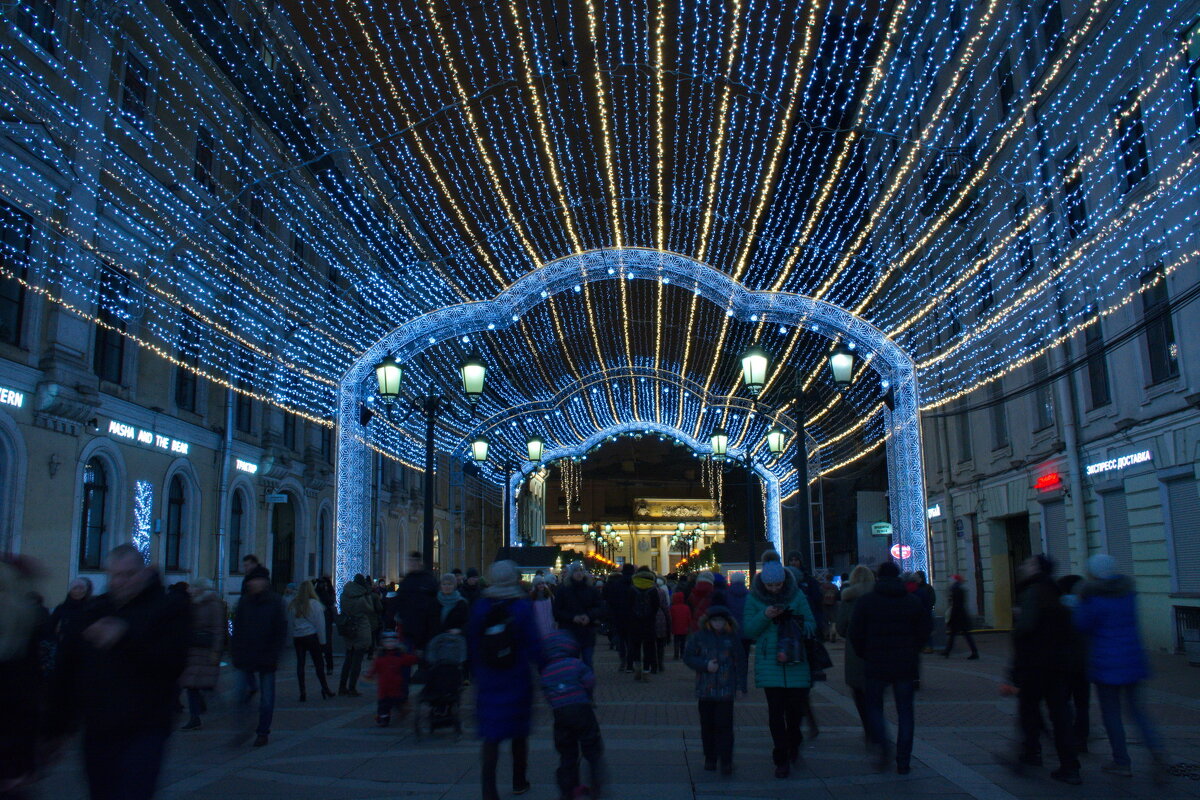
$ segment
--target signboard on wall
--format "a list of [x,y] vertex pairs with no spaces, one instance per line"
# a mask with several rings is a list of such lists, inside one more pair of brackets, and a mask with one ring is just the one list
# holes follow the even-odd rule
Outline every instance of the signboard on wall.
[[264,499],[266,503],[278,504],[287,503],[288,501],[288,495],[285,493],[267,493]]
[[883,536],[890,537],[893,532],[893,527],[891,523],[887,522],[876,522],[871,524],[871,533],[875,536]]

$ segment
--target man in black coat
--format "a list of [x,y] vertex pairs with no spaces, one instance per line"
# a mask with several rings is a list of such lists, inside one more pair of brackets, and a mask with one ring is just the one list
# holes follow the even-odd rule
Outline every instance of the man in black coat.
[[914,695],[918,672],[919,654],[929,634],[929,617],[920,599],[907,592],[896,564],[889,561],[879,565],[874,590],[856,601],[849,628],[849,642],[864,663],[864,692],[871,743],[878,748],[880,769],[886,768],[888,752],[886,724],[883,709],[884,691],[891,685],[897,709],[896,763],[899,774],[909,774],[915,724],[914,711]]
[[610,624],[616,636],[622,672],[633,673],[633,653],[630,645],[631,639],[632,611],[631,580],[635,567],[631,564],[624,564],[620,573],[611,577],[605,585],[602,595]]
[[243,594],[235,610],[230,650],[233,664],[239,675],[239,695],[243,707],[247,707],[252,696],[257,691],[259,695],[259,712],[254,746],[265,746],[268,742],[275,700],[275,679],[279,658],[287,636],[288,624],[283,599],[270,589],[269,571],[260,565],[248,573],[243,583]]
[[432,572],[425,569],[421,553],[414,551],[409,554],[409,569],[401,581],[397,591],[397,607],[396,618],[401,627],[402,635],[410,651],[424,650],[430,639],[439,632],[440,620],[440,609],[436,596],[439,590],[439,582]]
[[1020,766],[1041,766],[1041,703],[1046,703],[1060,767],[1050,774],[1055,779],[1074,786],[1082,783],[1069,703],[1072,675],[1083,663],[1083,640],[1072,624],[1070,611],[1061,601],[1061,592],[1053,579],[1053,563],[1043,555],[1036,555],[1023,562],[1018,569],[1018,607],[1015,611],[1013,638],[1013,659],[1010,675],[1012,684],[1018,691],[1018,717],[1023,739],[1022,750],[1018,759]]
[[576,640],[580,648],[580,658],[588,667],[592,667],[596,635],[595,627],[600,610],[600,593],[590,584],[586,570],[579,561],[567,565],[565,579],[553,599],[553,611],[555,620],[561,629],[570,633]]
[[186,600],[166,595],[160,577],[132,544],[122,544],[111,551],[106,562],[107,590],[84,609],[64,632],[56,671],[52,721],[55,732],[66,733],[77,714],[82,719],[85,766],[92,798],[150,798],[154,793],[172,723],[178,679],[185,666],[190,632],[190,613]]

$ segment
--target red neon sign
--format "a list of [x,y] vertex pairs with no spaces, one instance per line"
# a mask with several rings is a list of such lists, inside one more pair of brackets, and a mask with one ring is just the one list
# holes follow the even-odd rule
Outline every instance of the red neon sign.
[[890,552],[893,558],[903,560],[908,559],[912,557],[912,546],[901,544],[896,544],[891,547]]
[[1061,475],[1056,472],[1049,472],[1038,477],[1033,485],[1036,490],[1043,491],[1048,491],[1058,488],[1062,483]]

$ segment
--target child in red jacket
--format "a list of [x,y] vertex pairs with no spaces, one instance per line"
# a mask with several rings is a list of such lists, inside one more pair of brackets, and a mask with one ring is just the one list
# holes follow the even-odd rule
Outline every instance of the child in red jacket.
[[674,643],[674,660],[680,660],[684,648],[686,639],[690,629],[692,612],[685,600],[682,592],[676,591],[673,595],[670,609],[671,627]]
[[366,675],[368,679],[374,678],[377,683],[377,709],[376,722],[379,727],[387,727],[390,723],[392,709],[403,710],[407,694],[406,680],[408,668],[419,663],[419,659],[402,648],[398,636],[392,632],[384,632],[381,636],[381,650],[374,660]]

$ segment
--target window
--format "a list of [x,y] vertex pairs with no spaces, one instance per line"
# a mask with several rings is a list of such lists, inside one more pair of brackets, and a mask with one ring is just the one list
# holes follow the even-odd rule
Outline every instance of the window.
[[283,419],[283,445],[290,450],[296,450],[296,418],[294,414],[284,412]]
[[1142,301],[1146,344],[1151,384],[1156,384],[1179,376],[1178,348],[1175,336],[1166,281],[1162,266],[1158,265],[1142,277]]
[[117,384],[122,383],[126,324],[121,309],[129,292],[129,283],[126,278],[106,268],[102,268],[99,274],[98,306],[95,345],[93,356],[94,373],[102,380]]
[[1200,130],[1200,19],[1186,32],[1187,60],[1187,75],[1190,89],[1194,123],[1197,129]]
[[17,0],[15,18],[17,28],[52,56],[56,51],[55,29],[58,21],[57,0]]
[[1032,370],[1032,377],[1036,387],[1034,393],[1034,409],[1035,431],[1045,430],[1055,424],[1055,408],[1053,398],[1053,382],[1049,380],[1049,366],[1048,355],[1044,353],[1033,361]]
[[332,429],[326,426],[322,426],[321,431],[320,444],[321,458],[327,462],[332,461]]
[[329,521],[329,512],[326,510],[322,510],[319,515],[318,519],[317,542],[317,569],[315,574],[320,575],[324,575],[326,562],[327,542],[330,528]]
[[198,127],[196,136],[194,170],[194,179],[202,185],[209,193],[215,193],[216,189],[214,153],[214,140],[211,132],[206,127]]
[[1002,381],[997,380],[988,385],[988,401],[993,404],[990,407],[991,424],[993,440],[993,449],[1000,449],[1010,445],[1010,441],[1003,395]]
[[1200,593],[1200,499],[1195,478],[1184,477],[1166,482],[1167,505],[1170,521],[1173,555],[1172,568],[1175,585],[1173,590],[1183,593]]
[[1063,184],[1063,202],[1065,213],[1068,236],[1073,239],[1083,234],[1087,227],[1087,211],[1083,181],[1082,168],[1075,164],[1070,168]]
[[966,410],[966,406],[965,401],[961,404],[959,413],[956,416],[958,437],[958,461],[963,462],[971,460],[973,452],[972,448],[970,423],[969,414]]
[[[177,366],[175,372],[175,401],[178,409],[196,413],[197,405],[197,376],[192,370],[182,366]],[[192,318],[187,318],[181,327],[178,348],[178,359],[186,365],[195,367],[198,351],[198,332]]]
[[1116,560],[1118,573],[1125,575],[1133,575],[1133,564],[1126,493],[1122,490],[1103,492],[1101,495],[1106,552]]
[[145,124],[149,115],[150,83],[149,69],[133,52],[127,51],[125,55],[124,75],[122,87],[121,114],[124,119],[139,125]]
[[0,341],[19,346],[23,320],[25,295],[24,286],[18,279],[23,279],[27,276],[28,257],[32,235],[32,221],[27,215],[6,203],[0,202],[0,266],[5,271],[0,276]]
[[185,493],[182,478],[176,474],[171,480],[169,487],[165,526],[165,534],[164,569],[168,571],[178,571],[182,569],[181,548],[183,537],[183,530],[185,519]]
[[237,431],[249,434],[253,432],[253,399],[244,392],[249,390],[249,384],[244,380],[238,380],[237,388],[243,390],[235,393],[235,427]]
[[1128,191],[1136,187],[1149,173],[1149,167],[1146,135],[1139,103],[1135,101],[1125,106],[1117,113],[1116,124],[1116,144],[1121,157],[1124,174],[1123,190]]
[[[1085,328],[1085,345],[1087,380],[1089,395],[1089,410],[1109,405],[1111,401],[1111,396],[1103,332],[1100,320]],[[1093,314],[1095,309],[1088,309]]]
[[1068,574],[1070,570],[1070,546],[1068,538],[1065,500],[1059,499],[1043,504],[1043,534],[1045,546],[1045,553],[1055,564],[1059,574]]
[[241,558],[243,553],[245,532],[245,504],[242,491],[234,491],[232,499],[230,513],[228,533],[228,553],[227,560],[230,575],[240,573]]
[[1041,31],[1043,48],[1049,53],[1056,53],[1063,44],[1064,24],[1062,9],[1060,0],[1046,0],[1042,8]]
[[102,568],[106,543],[107,523],[107,499],[109,486],[105,467],[99,458],[93,457],[85,465],[83,479],[83,490],[79,537],[79,569],[84,570],[98,570]]
[[1004,119],[1011,111],[1015,98],[1015,89],[1014,78],[1010,55],[1006,53],[998,59],[998,67],[996,75],[1000,108],[1000,118]]

